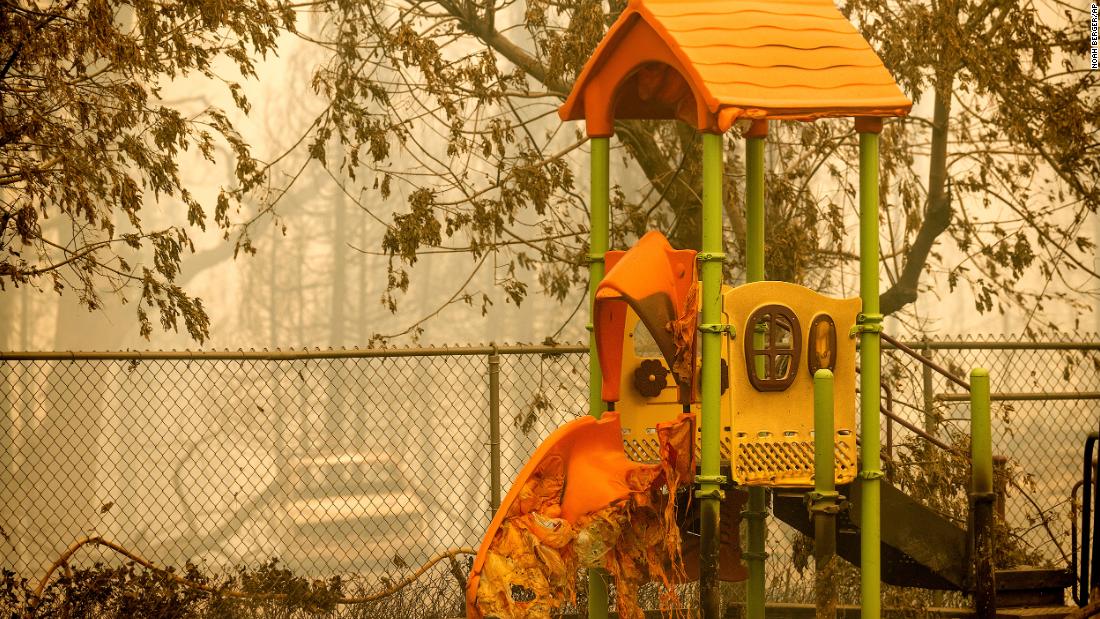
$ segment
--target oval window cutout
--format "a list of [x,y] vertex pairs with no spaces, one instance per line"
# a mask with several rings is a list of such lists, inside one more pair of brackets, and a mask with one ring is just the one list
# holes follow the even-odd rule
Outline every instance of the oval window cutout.
[[759,391],[782,391],[788,388],[795,379],[801,352],[801,328],[796,317],[791,309],[783,305],[773,304],[758,308],[750,317],[746,326],[745,349],[746,364],[751,385]]
[[828,369],[835,372],[837,351],[837,336],[835,323],[830,315],[818,314],[812,321],[809,332],[809,345],[807,346],[808,368],[811,378],[818,369]]

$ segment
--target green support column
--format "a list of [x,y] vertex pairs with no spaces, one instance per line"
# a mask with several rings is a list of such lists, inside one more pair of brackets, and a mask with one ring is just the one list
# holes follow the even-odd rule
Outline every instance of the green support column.
[[[746,283],[765,280],[764,263],[764,190],[765,145],[767,133],[767,121],[754,121],[747,134],[746,154]],[[765,489],[751,486],[748,490],[748,501],[746,514],[748,541],[744,556],[749,571],[746,594],[746,619],[763,619],[765,607],[765,574],[767,517]]]
[[835,489],[834,424],[834,375],[830,370],[823,368],[815,372],[813,385],[814,391],[814,475],[815,487],[810,506],[815,528],[814,545],[815,569],[815,612],[817,619],[836,619],[837,596],[836,577],[836,515],[838,511],[839,496]]
[[765,280],[764,259],[764,235],[765,147],[767,132],[767,121],[756,121],[747,133],[746,148],[746,257],[746,283],[756,282]]
[[[589,316],[590,414],[597,418],[601,417],[605,409],[605,404],[602,399],[602,381],[592,325],[593,317],[592,306],[596,289],[605,272],[604,255],[608,249],[610,224],[609,203],[610,186],[609,177],[610,153],[610,139],[606,137],[594,137],[590,139],[591,156],[591,184],[589,270]],[[588,618],[593,619],[607,619],[609,605],[606,576],[601,570],[589,570],[588,581]]]
[[719,545],[720,509],[723,479],[720,475],[720,373],[721,339],[720,323],[722,319],[721,293],[723,250],[722,203],[723,135],[706,133],[702,135],[703,151],[702,241],[700,254],[702,287],[700,297],[701,314],[702,366],[701,472],[697,479],[699,487],[696,495],[700,500],[700,605],[703,619],[718,619],[722,616],[719,584]]
[[856,119],[856,129],[859,134],[860,165],[859,170],[860,232],[860,286],[863,312],[859,315],[857,327],[860,334],[860,378],[861,470],[859,474],[862,492],[861,520],[861,619],[878,619],[881,613],[880,520],[880,480],[882,476],[880,456],[880,337],[882,316],[879,312],[879,241],[878,234],[879,134],[882,119]]
[[989,371],[975,367],[970,373],[971,397],[971,451],[972,463],[970,496],[972,543],[971,554],[974,558],[974,608],[976,617],[980,619],[992,619],[996,614],[996,597],[995,566],[993,560],[993,521],[994,505],[990,383]]

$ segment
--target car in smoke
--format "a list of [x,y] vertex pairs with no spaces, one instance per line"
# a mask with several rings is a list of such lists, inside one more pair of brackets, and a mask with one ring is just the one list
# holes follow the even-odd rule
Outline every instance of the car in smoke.
[[413,483],[405,463],[398,457],[388,454],[341,453],[332,455],[291,459],[289,463],[292,493],[276,515],[283,533],[280,545],[285,549],[281,560],[287,567],[301,574],[322,575],[355,573],[379,575],[400,572],[407,565],[417,564],[436,551],[430,524],[429,500]]

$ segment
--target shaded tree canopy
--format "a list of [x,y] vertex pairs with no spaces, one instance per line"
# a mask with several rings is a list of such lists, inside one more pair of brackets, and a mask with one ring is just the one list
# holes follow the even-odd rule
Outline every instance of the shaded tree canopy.
[[[245,77],[254,76],[254,66],[273,50],[279,33],[294,30],[295,14],[289,4],[252,1],[111,2],[107,0],[67,0],[44,5],[17,0],[0,0],[0,164],[0,286],[29,285],[75,295],[89,310],[101,307],[103,292],[138,291],[137,316],[143,336],[152,333],[151,311],[166,329],[176,329],[181,319],[191,337],[201,342],[208,336],[209,320],[201,301],[190,296],[175,282],[183,255],[194,250],[189,231],[212,223],[227,232],[233,227],[228,195],[213,205],[201,204],[181,179],[180,157],[191,148],[213,162],[218,141],[233,150],[238,193],[252,191],[263,178],[263,165],[252,157],[249,145],[237,134],[225,111],[212,107],[190,118],[160,99],[161,89],[173,79],[194,74],[221,80],[214,66],[229,64]],[[250,109],[239,83],[224,81],[241,111]],[[167,218],[149,213],[149,202],[167,208],[176,225],[149,224]]]
[[[143,193],[180,203],[192,227],[212,219],[238,247],[248,250],[251,228],[277,213],[295,173],[272,179],[272,162],[257,161],[222,113],[211,109],[202,118],[184,118],[156,103],[157,84],[194,70],[211,76],[213,58],[228,57],[246,77],[284,30],[323,55],[310,84],[324,106],[295,143],[316,165],[325,166],[359,208],[386,230],[379,252],[391,257],[384,304],[395,312],[418,258],[427,253],[469,254],[473,272],[496,265],[492,275],[508,301],[519,303],[529,294],[528,281],[559,301],[581,288],[586,275],[587,208],[575,174],[585,166],[583,127],[559,123],[554,113],[587,58],[625,3],[572,0],[309,1],[290,4],[179,2],[109,4],[74,0],[42,9],[0,0],[0,24],[12,33],[0,49],[8,65],[0,75],[3,212],[1,279],[21,284],[48,278],[56,288],[68,285],[93,307],[100,287],[131,282],[140,287],[139,316],[147,333],[146,308],[157,308],[166,328],[182,315],[192,336],[202,340],[207,325],[202,306],[172,283],[182,255],[190,246],[185,227],[145,232],[141,217]],[[883,311],[895,314],[938,285],[971,287],[980,312],[1019,307],[1038,320],[1051,300],[1081,305],[1096,292],[1092,239],[1081,228],[1100,205],[1097,73],[1087,71],[1087,13],[1057,0],[1005,3],[992,0],[911,1],[849,0],[842,6],[917,105],[911,117],[887,122],[882,143]],[[767,276],[823,288],[836,287],[839,273],[855,271],[856,140],[850,121],[772,123],[767,180]],[[679,247],[698,244],[700,168],[698,135],[684,124],[627,121],[616,125],[616,150],[629,184],[613,191],[613,244],[621,246],[646,229],[663,229]],[[176,157],[191,144],[210,156],[214,138],[232,145],[237,180],[212,206],[197,203],[179,181]],[[743,166],[735,140],[728,140],[726,192],[730,278],[743,269]],[[493,298],[468,291],[467,279],[448,301],[488,307]],[[69,238],[48,238],[39,222],[60,215]],[[119,246],[151,248],[142,262],[124,258]],[[317,16],[305,33],[295,29],[296,11]],[[239,108],[248,111],[238,85],[229,84]]]

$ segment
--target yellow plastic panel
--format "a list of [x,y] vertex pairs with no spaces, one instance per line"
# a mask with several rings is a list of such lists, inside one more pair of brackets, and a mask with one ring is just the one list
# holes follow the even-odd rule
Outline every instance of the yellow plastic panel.
[[[860,299],[832,299],[801,286],[784,282],[756,282],[731,289],[724,293],[724,308],[735,331],[735,340],[728,351],[730,368],[732,423],[727,424],[724,418],[723,456],[728,448],[732,453],[731,477],[738,484],[777,487],[813,487],[813,389],[809,358],[815,348],[810,329],[816,315],[825,314],[833,319],[836,335],[834,396],[836,477],[837,484],[852,482],[857,472],[855,423],[856,341],[849,333],[861,308]],[[755,311],[766,306],[781,306],[790,310],[797,322],[798,335],[791,334],[790,341],[801,341],[787,362],[795,364],[789,386],[773,391],[761,391],[751,382],[749,373],[759,371],[746,362],[745,338],[753,342],[754,328],[749,322]],[[782,356],[787,355],[785,342],[780,342]],[[758,339],[753,349],[767,348]],[[771,377],[778,377],[784,374],[777,370]]]

